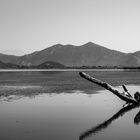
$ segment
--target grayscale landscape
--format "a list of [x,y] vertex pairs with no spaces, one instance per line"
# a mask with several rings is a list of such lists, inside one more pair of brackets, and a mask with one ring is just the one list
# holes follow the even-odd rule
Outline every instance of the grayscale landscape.
[[140,1],[136,0],[0,0],[0,140],[140,140]]

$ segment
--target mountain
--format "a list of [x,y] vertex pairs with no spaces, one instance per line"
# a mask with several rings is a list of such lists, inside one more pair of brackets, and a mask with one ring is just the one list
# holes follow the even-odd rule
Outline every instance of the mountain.
[[7,63],[7,62],[16,64],[21,65],[29,66],[33,65],[37,65],[36,66],[49,61],[59,63],[63,65],[72,67],[73,66],[123,66],[136,67],[140,66],[140,50],[139,52],[131,53],[125,53],[118,51],[109,49],[94,43],[90,42],[80,46],[68,45],[57,44],[43,50],[32,53],[27,55],[21,56],[17,56],[0,54],[0,60]]
[[7,55],[0,53],[0,61],[4,62],[5,63],[12,63],[16,64],[18,61],[19,57],[17,56],[11,55]]
[[3,63],[1,60],[0,62],[0,69],[15,69],[20,68],[18,65],[9,63]]

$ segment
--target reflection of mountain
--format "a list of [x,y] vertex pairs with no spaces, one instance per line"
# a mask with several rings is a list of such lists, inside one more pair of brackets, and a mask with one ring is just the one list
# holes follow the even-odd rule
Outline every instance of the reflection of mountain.
[[[129,105],[125,107],[120,110],[114,115],[109,119],[98,125],[90,129],[83,133],[79,136],[79,140],[81,140],[85,139],[94,134],[99,133],[97,132],[101,131],[106,128],[114,121],[120,117],[121,117],[127,112],[137,107],[140,107],[138,105],[132,104],[130,105]],[[134,120],[134,123],[137,124],[140,122],[140,111],[136,116]]]
[[22,56],[17,56],[0,54],[0,60],[3,62],[7,63],[11,63],[21,65],[28,65],[26,66],[35,65],[39,65],[47,61],[51,61],[61,63],[62,65],[69,66],[123,66],[136,67],[140,66],[140,51],[133,53],[124,53],[106,48],[102,46],[90,42],[80,46],[69,45],[65,45],[57,44],[55,45],[40,51],[37,51],[33,53]]

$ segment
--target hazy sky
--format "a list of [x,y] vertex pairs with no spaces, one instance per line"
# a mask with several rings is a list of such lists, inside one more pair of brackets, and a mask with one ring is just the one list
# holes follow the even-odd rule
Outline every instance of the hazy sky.
[[0,0],[0,49],[14,54],[17,52],[17,54],[22,54],[21,52],[29,53],[37,50],[41,50],[50,46],[58,43],[65,44],[69,44],[80,45],[90,41],[104,46],[113,49],[125,52],[132,52],[140,50],[140,0]]

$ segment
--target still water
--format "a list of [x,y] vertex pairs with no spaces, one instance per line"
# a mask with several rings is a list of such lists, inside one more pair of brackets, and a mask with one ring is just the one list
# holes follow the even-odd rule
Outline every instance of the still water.
[[[102,140],[106,139],[111,140],[121,140],[125,139],[130,140],[138,140],[140,136],[140,108],[135,106],[123,107],[124,102],[114,95],[108,91],[98,86],[83,79],[79,76],[78,71],[73,72],[69,71],[53,71],[49,72],[41,71],[24,71],[6,72],[2,71],[4,72],[0,72],[0,139],[3,140],[73,140]],[[87,73],[96,78],[100,79],[109,83],[121,91],[123,91],[121,85],[125,83],[127,87],[132,95],[137,91],[140,91],[140,72],[135,72],[111,71],[107,72],[101,71],[88,71]]]

